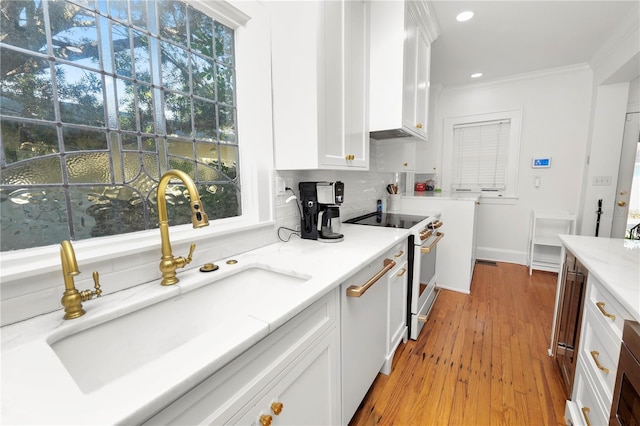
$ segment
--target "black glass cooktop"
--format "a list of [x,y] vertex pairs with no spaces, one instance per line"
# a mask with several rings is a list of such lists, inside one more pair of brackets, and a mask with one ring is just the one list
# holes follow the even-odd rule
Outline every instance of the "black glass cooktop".
[[427,218],[426,216],[420,216],[396,213],[384,213],[374,212],[345,221],[345,223],[357,224],[375,226],[390,227],[406,229],[409,229]]

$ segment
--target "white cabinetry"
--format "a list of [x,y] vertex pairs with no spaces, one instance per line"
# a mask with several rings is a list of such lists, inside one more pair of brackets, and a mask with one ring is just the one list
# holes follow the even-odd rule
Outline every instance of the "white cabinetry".
[[415,170],[416,162],[416,143],[412,141],[396,140],[390,141],[378,141],[373,148],[375,152],[376,168],[377,172],[409,172]]
[[396,262],[396,266],[389,272],[388,281],[387,327],[387,335],[386,358],[381,370],[382,373],[388,375],[391,371],[393,358],[396,350],[401,341],[406,342],[408,337],[407,318],[407,298],[408,284],[407,280],[408,264],[407,242],[398,244],[391,252],[392,258]]
[[608,424],[622,339],[622,332],[625,318],[632,317],[602,285],[593,274],[589,274],[587,283],[575,382],[571,399],[567,403],[565,415],[569,424],[578,425],[593,425]]
[[534,269],[553,272],[559,272],[562,259],[561,242],[557,235],[564,234],[574,234],[576,216],[565,212],[546,212],[532,211],[532,215],[529,242],[530,242],[528,263],[529,265],[529,276]]
[[389,251],[353,275],[341,285],[341,341],[342,419],[341,424],[348,424],[383,365],[387,354],[387,329],[388,325],[387,312],[389,300],[388,289],[389,271],[397,266],[392,251]]
[[439,29],[427,2],[399,1],[373,1],[371,5],[371,40],[370,95],[370,132],[385,132],[378,135],[373,133],[372,138],[411,135],[426,141],[427,135],[431,44],[438,36]]
[[276,169],[369,169],[368,79],[369,59],[369,3],[358,0],[354,1],[329,1],[266,2],[271,12],[273,111],[275,162]]
[[260,424],[261,415],[265,421],[270,416],[272,425],[287,425],[312,424],[323,425],[340,423],[339,363],[338,304],[338,294],[336,289],[285,324],[249,350],[148,420],[147,424],[186,424],[193,425],[216,424]]

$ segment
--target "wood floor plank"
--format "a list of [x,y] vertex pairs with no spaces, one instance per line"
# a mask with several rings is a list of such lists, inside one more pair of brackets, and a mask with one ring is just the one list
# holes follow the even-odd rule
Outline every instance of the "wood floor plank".
[[530,277],[526,266],[502,263],[496,265],[476,264],[470,295],[442,290],[418,340],[401,344],[395,355],[390,376],[379,374],[351,422],[352,426],[375,425],[563,425],[565,397],[559,372],[554,360],[548,356],[550,334],[557,278],[556,274],[536,271]]

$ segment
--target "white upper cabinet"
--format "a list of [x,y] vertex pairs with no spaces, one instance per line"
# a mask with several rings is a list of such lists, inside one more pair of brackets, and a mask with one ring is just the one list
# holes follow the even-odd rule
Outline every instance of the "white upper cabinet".
[[427,140],[431,43],[436,39],[439,33],[439,27],[426,2],[400,1],[372,1],[371,6],[370,85],[370,130],[373,139],[385,139],[408,136],[413,136],[423,140]]
[[369,90],[368,76],[369,64],[369,1],[339,1],[266,2],[271,14],[273,110],[275,160],[276,169],[358,169],[365,170],[369,168],[368,100]]

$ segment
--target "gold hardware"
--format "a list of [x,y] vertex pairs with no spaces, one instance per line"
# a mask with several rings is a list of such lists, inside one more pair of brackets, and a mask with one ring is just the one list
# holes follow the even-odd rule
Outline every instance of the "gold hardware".
[[425,230],[427,231],[422,231],[420,234],[420,240],[423,241],[431,237],[433,233],[431,230]]
[[590,409],[587,407],[583,407],[582,409],[582,413],[584,418],[587,425],[587,426],[591,426],[591,423],[588,416]]
[[383,263],[384,267],[364,284],[361,286],[357,286],[353,285],[347,288],[346,293],[348,297],[360,297],[374,284],[385,274],[396,265],[396,262],[390,259],[385,259]]
[[279,415],[282,411],[283,407],[283,403],[279,402],[274,402],[271,404],[271,408],[272,412],[276,415]]
[[75,287],[74,279],[73,277],[80,274],[78,268],[74,250],[69,240],[65,240],[61,242],[60,254],[65,288],[61,302],[65,311],[64,320],[77,318],[85,314],[86,311],[82,308],[82,302],[92,299],[93,296],[100,297],[102,293],[100,286],[98,272],[93,272],[94,285],[95,291],[89,290],[78,291]]
[[237,264],[238,262],[238,261],[234,259],[231,259],[226,261],[226,264],[231,265]]
[[477,204],[475,205],[480,205],[480,202],[478,201],[474,202]]
[[606,312],[604,308],[605,304],[604,302],[597,302],[596,305],[599,309],[603,315],[609,318],[615,322],[616,316],[607,312]]
[[353,154],[347,154],[345,157],[346,160],[353,160],[355,159],[355,155]]
[[437,238],[429,247],[423,248],[420,249],[421,253],[424,254],[430,253],[436,245],[437,245],[441,238],[443,238],[445,234],[440,232],[436,232]]
[[626,206],[626,202],[621,200],[622,201],[618,201],[618,206],[622,207]]
[[396,258],[400,257],[404,255],[404,251],[402,249],[399,253],[394,255],[395,259]]
[[418,129],[422,129],[423,126],[422,123],[417,123],[416,126]]
[[404,165],[402,166],[407,167],[408,165],[408,163],[406,162],[402,164]]
[[417,318],[418,322],[425,323],[426,323],[428,318],[427,315],[419,315]]
[[609,369],[605,367],[604,367],[600,364],[598,359],[599,353],[598,351],[590,351],[591,355],[598,369],[599,369],[607,374],[609,373]]
[[205,263],[199,270],[202,272],[211,272],[216,270],[219,269],[218,265],[216,265],[213,263]]
[[260,416],[259,420],[261,425],[264,426],[270,426],[272,422],[272,416],[270,415],[264,415],[264,414]]
[[623,191],[625,190],[622,191],[618,194],[622,195],[626,195],[627,193],[627,191]]
[[166,200],[165,197],[166,189],[172,178],[179,178],[185,185],[190,197],[190,201],[193,229],[208,226],[208,218],[203,209],[199,194],[194,182],[187,174],[179,170],[168,170],[160,179],[157,189],[157,198],[162,255],[160,264],[160,268],[163,278],[161,284],[165,286],[176,284],[179,280],[176,276],[176,269],[184,267],[191,262],[196,245],[191,244],[189,253],[187,257],[182,257],[174,258],[169,238],[169,230]]
[[443,224],[444,223],[440,220],[436,220],[430,225],[432,229],[436,229],[441,227]]
[[406,268],[402,268],[397,274],[396,276],[399,277],[403,276],[406,272],[407,271]]

